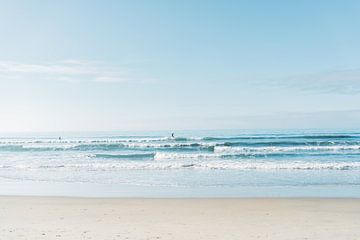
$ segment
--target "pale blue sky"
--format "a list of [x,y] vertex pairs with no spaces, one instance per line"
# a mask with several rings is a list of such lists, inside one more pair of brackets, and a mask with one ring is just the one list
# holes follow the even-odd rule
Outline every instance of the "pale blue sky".
[[129,130],[214,129],[252,128],[352,128],[360,126],[360,1],[355,0],[281,1],[78,1],[18,1],[0,1],[0,131],[72,131]]

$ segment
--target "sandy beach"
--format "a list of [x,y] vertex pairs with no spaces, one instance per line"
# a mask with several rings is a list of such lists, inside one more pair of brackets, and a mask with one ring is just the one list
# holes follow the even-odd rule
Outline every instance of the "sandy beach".
[[278,239],[348,239],[360,239],[360,199],[268,199],[264,198],[254,199],[247,198],[239,199],[136,199],[116,198],[112,199],[90,198],[33,197],[0,197],[0,239],[144,239]]

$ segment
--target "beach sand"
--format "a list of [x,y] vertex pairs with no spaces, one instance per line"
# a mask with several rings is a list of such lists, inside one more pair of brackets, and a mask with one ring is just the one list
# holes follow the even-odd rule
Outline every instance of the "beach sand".
[[116,198],[112,199],[90,198],[32,197],[0,197],[0,239],[95,239],[99,240],[112,239],[177,239],[181,240],[198,239],[272,239],[276,240],[287,239],[333,239],[360,240],[360,199],[268,199],[264,198],[253,199],[136,199]]

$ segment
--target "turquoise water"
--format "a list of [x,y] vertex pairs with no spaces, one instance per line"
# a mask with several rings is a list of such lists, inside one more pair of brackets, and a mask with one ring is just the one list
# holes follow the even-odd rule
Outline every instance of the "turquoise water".
[[360,131],[352,130],[265,130],[257,131],[231,130],[226,131],[189,131],[175,132],[175,137],[171,137],[171,132],[73,133],[23,134],[3,134],[0,138],[0,194],[23,195],[113,196],[196,197],[278,196],[360,197]]

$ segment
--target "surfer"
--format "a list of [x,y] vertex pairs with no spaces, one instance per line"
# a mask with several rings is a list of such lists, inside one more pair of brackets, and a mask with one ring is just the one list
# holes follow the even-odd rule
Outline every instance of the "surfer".
[[172,133],[171,136],[173,138],[175,138],[174,133]]

